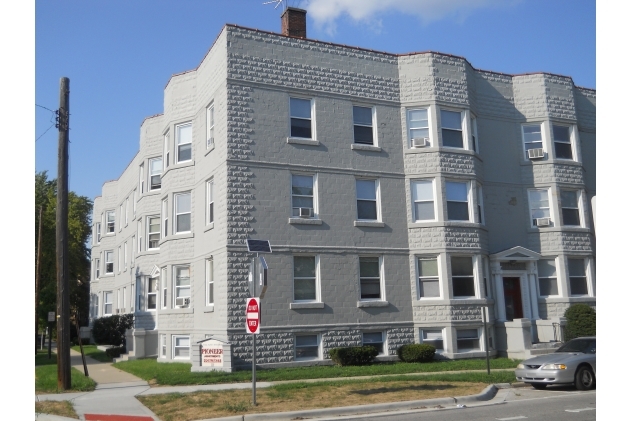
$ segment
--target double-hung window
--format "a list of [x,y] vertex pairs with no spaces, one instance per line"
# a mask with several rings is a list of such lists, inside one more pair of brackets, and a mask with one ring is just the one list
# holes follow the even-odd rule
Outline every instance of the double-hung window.
[[207,202],[206,209],[207,207],[206,222],[208,224],[214,223],[214,182],[212,179],[207,181],[206,186],[206,194]]
[[192,159],[192,123],[187,123],[185,124],[177,125],[176,128],[177,153],[176,158],[177,163],[189,161]]
[[162,238],[166,238],[168,234],[168,199],[166,198],[162,200]]
[[460,221],[469,221],[469,182],[445,182],[446,191],[447,211],[448,220],[453,221],[453,220]]
[[383,300],[382,287],[382,281],[381,258],[376,256],[364,256],[359,258],[360,290],[360,296],[361,300]]
[[130,257],[131,265],[133,268],[135,261],[135,254],[134,250],[136,238],[135,236],[132,236],[131,242],[130,253]]
[[581,223],[579,207],[579,192],[574,190],[561,190],[561,209],[563,225],[566,226],[581,226]]
[[[549,225],[550,217],[550,204],[548,192],[548,189],[529,190],[530,211],[531,221],[533,227],[541,226]],[[546,218],[548,223],[546,225]]]
[[295,360],[312,360],[320,358],[320,346],[319,335],[315,334],[308,335],[295,335]]
[[297,217],[313,217],[315,213],[314,204],[315,204],[314,195],[314,175],[293,175],[292,177],[292,216]]
[[207,111],[207,135],[206,148],[209,149],[214,143],[214,127],[215,123],[214,112],[214,102],[208,106]]
[[122,272],[121,271],[121,265],[122,261],[121,256],[121,246],[118,247],[117,258],[117,265],[118,273]]
[[366,220],[375,221],[379,220],[378,191],[378,180],[361,180],[356,180],[357,204],[357,220]]
[[144,163],[139,166],[139,191],[141,195],[143,194],[145,190],[144,188],[145,184],[144,173]]
[[434,191],[433,180],[420,180],[411,182],[413,206],[413,221],[429,221],[435,219]]
[[576,296],[577,295],[588,295],[588,289],[586,271],[585,263],[585,259],[567,258],[568,266],[568,270],[570,285],[570,295]]
[[147,289],[147,310],[156,310],[157,306],[158,278],[148,278]]
[[317,266],[317,256],[294,256],[293,272],[294,284],[294,301],[298,302],[307,301],[318,301]]
[[191,193],[184,193],[180,194],[174,194],[175,209],[174,216],[175,222],[175,233],[182,233],[191,231]]
[[112,315],[113,307],[113,292],[111,291],[105,291],[104,294],[104,316],[111,315]]
[[294,98],[290,98],[290,137],[313,139],[312,126],[312,100],[308,99]]
[[532,149],[543,149],[543,141],[542,137],[541,124],[528,124],[526,125],[522,125],[522,134],[526,159],[528,159],[528,151]]
[[172,335],[173,348],[172,353],[174,359],[190,359],[190,336],[182,336]]
[[153,249],[159,249],[160,233],[160,218],[157,216],[147,217],[147,237],[148,243],[147,248],[148,250]]
[[167,268],[166,266],[161,268],[161,272],[160,279],[162,295],[162,309],[166,309],[168,305],[167,296]]
[[213,260],[213,258],[206,259],[206,305],[211,306],[209,305],[214,305],[214,275]]
[[107,250],[109,251],[105,251],[105,274],[113,274],[114,272],[114,264],[113,262],[114,258],[114,254],[112,250]]
[[438,265],[438,261],[437,257],[419,257],[417,260],[418,284],[419,298],[436,298],[440,297],[440,289]]
[[95,259],[95,279],[99,279],[100,277],[100,259]]
[[119,232],[122,231],[123,223],[122,224],[123,218],[123,213],[124,203],[121,203],[119,210]]
[[485,222],[484,216],[483,201],[483,196],[482,187],[480,184],[476,184],[477,203],[476,222],[482,224],[486,223]]
[[421,329],[421,335],[420,333],[421,343],[432,345],[438,351],[444,351],[443,338],[443,333],[442,329]]
[[158,158],[153,158],[149,160],[149,172],[150,170],[149,178],[150,182],[149,183],[149,190],[157,190],[161,188],[161,176],[163,168],[162,161],[162,157]]
[[98,245],[101,241],[101,224],[102,223],[98,222],[96,224],[96,242]]
[[477,129],[477,121],[475,117],[471,117],[470,120],[470,127],[471,149],[476,152],[479,152],[478,138]]
[[441,110],[441,121],[442,143],[443,147],[464,148],[462,124],[462,112],[457,112],[445,110]]
[[125,207],[125,226],[129,225],[128,224],[129,205],[129,197],[126,198]]
[[414,139],[425,139],[428,143],[430,138],[429,129],[429,108],[424,108],[422,109],[411,109],[407,110],[407,116],[408,138],[410,142],[410,146],[414,147]]
[[137,223],[138,242],[137,245],[137,252],[140,253],[142,252],[142,240],[143,242],[142,235],[142,222],[139,220]]
[[379,355],[384,355],[384,332],[364,332],[362,335],[362,346],[373,346],[377,350]]
[[116,232],[115,231],[115,212],[116,211],[112,210],[106,212],[106,232],[107,234]]
[[374,114],[374,108],[370,107],[353,106],[354,139],[354,143],[370,145],[374,145],[374,132],[373,128]]
[[468,298],[476,296],[474,269],[473,258],[465,256],[451,256],[451,268],[453,292],[454,298]]
[[166,132],[164,136],[164,144],[163,161],[164,169],[165,171],[168,167],[170,163],[170,133]]
[[186,265],[184,266],[174,266],[174,293],[173,295],[175,300],[174,307],[188,307],[189,305],[191,293],[190,266]]
[[166,340],[166,334],[160,334],[160,357],[162,358],[166,358],[166,351],[167,347]]
[[126,272],[127,268],[127,259],[128,251],[127,242],[128,241],[124,242],[123,254],[124,258],[124,269]]
[[136,189],[134,189],[133,194],[132,209],[133,207],[133,217],[137,216],[136,215],[136,201],[137,203]]
[[471,351],[480,351],[480,344],[479,329],[457,329],[457,348],[458,352]]
[[557,274],[556,270],[555,259],[542,259],[537,262],[538,268],[539,294],[541,296],[557,296],[558,294]]
[[567,126],[552,125],[552,130],[554,145],[555,154],[555,158],[560,159],[567,159],[571,160],[575,158],[574,157],[572,149],[571,134],[571,128]]

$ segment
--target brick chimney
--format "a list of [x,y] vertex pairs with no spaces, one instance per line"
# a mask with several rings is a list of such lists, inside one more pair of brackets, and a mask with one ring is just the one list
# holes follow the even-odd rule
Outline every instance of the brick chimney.
[[281,17],[281,27],[282,35],[298,38],[306,39],[306,10],[291,7],[287,7]]

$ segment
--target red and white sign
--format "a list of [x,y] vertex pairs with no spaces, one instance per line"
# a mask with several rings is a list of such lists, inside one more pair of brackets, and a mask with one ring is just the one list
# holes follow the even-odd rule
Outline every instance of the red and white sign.
[[209,340],[202,343],[201,352],[202,361],[201,366],[218,367],[223,367],[224,357],[223,359],[224,354],[223,343],[219,341],[213,340]]
[[249,298],[247,302],[246,311],[246,332],[252,334],[260,334],[260,298]]

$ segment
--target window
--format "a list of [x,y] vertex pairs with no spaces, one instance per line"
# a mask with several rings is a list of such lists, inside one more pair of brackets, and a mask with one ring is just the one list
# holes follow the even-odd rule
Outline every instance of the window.
[[534,125],[522,125],[522,133],[525,151],[525,157],[528,158],[528,150],[535,149],[543,149],[543,143],[541,129],[541,124]]
[[555,259],[542,259],[537,262],[538,266],[539,292],[539,296],[554,296],[558,295],[557,275],[556,270]]
[[585,260],[583,259],[576,259],[568,258],[568,269],[570,285],[570,295],[588,295],[587,276],[586,277]]
[[113,302],[113,292],[111,291],[105,291],[104,294],[104,315],[112,315],[113,305],[112,300]]
[[129,197],[126,198],[125,207],[125,226],[129,225],[128,224],[128,220],[129,206]]
[[421,339],[421,343],[427,344],[431,345],[435,347],[436,351],[444,351],[443,338],[443,334],[442,329],[421,329],[420,337]]
[[206,145],[207,149],[214,145],[214,127],[215,123],[214,116],[214,103],[211,103],[207,110],[207,138]]
[[157,284],[158,278],[149,278],[147,286],[147,310],[156,310],[157,306],[157,294],[158,288]]
[[190,276],[190,266],[174,266],[174,276],[175,280],[174,285],[174,289],[175,307],[188,307],[189,302],[190,298],[191,287]]
[[410,142],[414,139],[420,139],[424,138],[429,141],[430,136],[429,133],[429,109],[413,109],[407,110],[408,138]]
[[109,235],[109,233],[114,233],[115,231],[115,212],[112,210],[106,212],[106,231]]
[[178,194],[174,195],[175,209],[175,233],[190,232],[191,228],[191,193],[185,193],[183,194]]
[[145,182],[144,177],[144,164],[141,164],[139,168],[139,188],[140,194],[143,194],[145,190],[144,189]]
[[166,358],[166,351],[167,347],[166,340],[166,336],[165,334],[161,334],[160,337],[160,357],[162,358]]
[[462,113],[453,111],[441,110],[442,145],[446,147],[463,148],[462,117],[461,118]]
[[134,190],[133,193],[133,199],[132,203],[133,211],[133,215],[135,218],[136,214],[136,205],[137,199],[136,194],[136,190]]
[[126,307],[127,298],[127,294],[126,287],[123,287],[123,295],[122,308],[125,309]]
[[190,359],[190,340],[189,336],[177,336],[173,335],[173,350],[172,354],[174,359]]
[[126,241],[124,244],[123,254],[124,258],[124,270],[127,270],[127,256],[128,252],[127,243]]
[[154,249],[159,249],[160,233],[160,218],[156,216],[153,217],[147,217],[147,239],[148,241],[147,250]]
[[560,159],[567,159],[571,160],[574,159],[572,149],[571,135],[571,131],[570,127],[566,126],[552,125],[552,131],[554,144],[555,154],[555,158]]
[[418,283],[419,298],[423,298],[440,297],[439,273],[438,270],[438,259],[435,257],[421,257],[417,259]]
[[163,156],[164,158],[163,162],[165,171],[168,167],[170,163],[169,159],[170,155],[170,134],[168,131],[164,136],[164,149]]
[[489,286],[489,264],[487,256],[482,258],[483,272],[484,296],[488,298],[492,298],[492,290]]
[[206,275],[207,295],[206,293],[207,298],[206,305],[214,305],[214,279],[213,264],[213,260],[214,259],[210,258],[206,260]]
[[476,152],[479,152],[477,138],[478,140],[477,129],[477,122],[476,118],[472,117],[470,119],[471,142],[471,149]]
[[414,221],[418,221],[435,220],[433,180],[431,180],[411,181],[413,206],[413,217]]
[[206,194],[207,196],[207,224],[214,223],[214,180],[208,180],[206,188],[207,188]]
[[316,333],[312,335],[296,335],[295,340],[295,360],[305,360],[320,359],[320,354],[319,337]]
[[130,311],[133,312],[134,312],[135,300],[135,286],[133,282],[132,283],[131,287],[130,304]]
[[163,309],[167,308],[168,304],[167,297],[167,269],[168,268],[165,267],[161,268],[161,274],[160,279],[162,290],[162,307]]
[[108,250],[110,251],[105,251],[105,274],[112,274],[114,273],[113,252],[112,250]]
[[121,203],[119,213],[120,222],[119,223],[119,232],[122,231],[123,212],[123,203]]
[[94,317],[97,318],[99,317],[99,296],[100,295],[96,294],[92,297],[94,297]]
[[451,268],[452,278],[453,294],[454,298],[475,297],[476,295],[475,289],[473,257],[455,256],[451,256]]
[[374,108],[368,107],[353,106],[354,139],[354,143],[372,145],[374,144],[373,120],[374,118]]
[[142,250],[142,232],[141,227],[142,229],[142,224],[140,220],[139,220],[137,224],[138,241],[137,248],[138,253],[140,253]]
[[302,138],[306,138],[310,139],[313,138],[312,131],[312,101],[308,99],[290,98],[290,137]]
[[359,257],[360,273],[360,296],[362,300],[382,300],[381,285],[381,266],[380,257]]
[[529,192],[530,210],[532,226],[537,228],[537,219],[544,218],[550,218],[550,207],[548,193],[548,189],[540,189],[536,190],[530,190]]
[[178,163],[192,160],[192,124],[190,123],[180,125],[176,126],[177,152],[176,160]]
[[369,220],[376,221],[380,219],[378,203],[378,180],[356,180],[357,204],[357,220]]
[[449,220],[469,221],[468,185],[466,182],[446,182],[447,216]]
[[168,199],[166,198],[162,200],[162,235],[164,239],[168,234]]
[[118,249],[117,257],[118,269],[118,273],[122,272],[121,271],[121,261],[122,263],[121,254],[121,246],[119,246]]
[[121,306],[120,291],[120,287],[117,291],[117,297],[116,295],[117,301],[117,313],[120,312]]
[[294,256],[294,267],[293,271],[294,285],[294,301],[318,301],[317,271],[317,256]]
[[98,222],[95,224],[96,238],[96,242],[98,245],[101,241],[101,224],[102,223]]
[[135,236],[132,236],[131,243],[130,255],[131,265],[133,268],[135,261],[135,254],[133,250],[134,250],[135,241]]
[[378,353],[383,356],[384,352],[384,343],[383,332],[363,332],[362,345],[365,346],[372,346],[377,349]]
[[457,348],[458,352],[469,351],[473,351],[480,350],[480,342],[479,333],[478,329],[457,329]]
[[314,175],[292,175],[292,216],[296,217],[305,215],[305,213],[312,217],[314,216]]
[[483,205],[483,197],[482,186],[479,184],[476,185],[477,201],[477,207],[476,222],[481,224],[485,224]]
[[100,277],[100,259],[95,259],[95,279],[99,279]]
[[570,190],[561,190],[561,209],[563,225],[566,226],[581,226],[580,214],[579,209],[579,192]]
[[163,167],[162,164],[162,158],[154,158],[149,160],[149,167],[150,175],[149,190],[157,190],[161,188],[161,176]]

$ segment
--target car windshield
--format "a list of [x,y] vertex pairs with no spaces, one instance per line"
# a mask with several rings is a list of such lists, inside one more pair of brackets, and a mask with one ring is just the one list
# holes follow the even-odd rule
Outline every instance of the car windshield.
[[566,343],[556,350],[556,352],[570,352],[595,353],[596,347],[596,343],[595,339],[573,339]]

